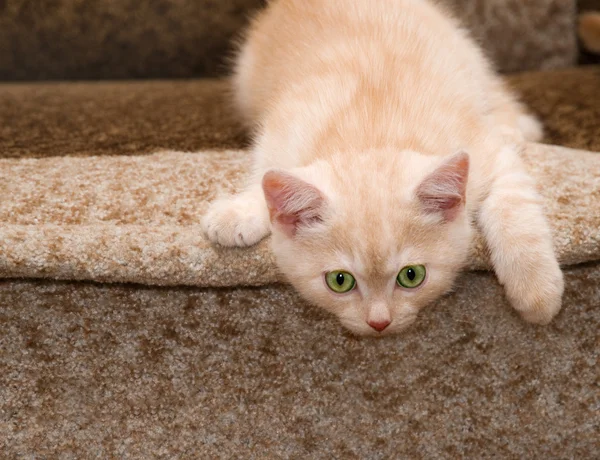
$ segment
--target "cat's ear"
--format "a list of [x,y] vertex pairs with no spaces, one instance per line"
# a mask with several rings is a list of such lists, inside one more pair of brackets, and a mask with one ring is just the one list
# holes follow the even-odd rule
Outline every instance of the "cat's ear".
[[440,166],[426,177],[417,188],[416,195],[424,211],[428,213],[441,215],[445,221],[452,221],[458,214],[464,204],[469,170],[469,155],[464,152],[460,152],[448,158],[441,166]]
[[322,209],[325,201],[323,194],[314,186],[284,171],[278,170],[270,170],[263,177],[262,186],[269,211],[271,222],[277,225],[290,237],[294,235],[299,227],[320,221]]

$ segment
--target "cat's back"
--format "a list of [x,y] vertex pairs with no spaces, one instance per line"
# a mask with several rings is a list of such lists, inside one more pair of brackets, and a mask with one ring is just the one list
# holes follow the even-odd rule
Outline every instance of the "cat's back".
[[471,86],[477,86],[478,75],[486,72],[485,63],[477,48],[469,41],[449,14],[425,0],[275,0],[255,18],[247,34],[245,45],[241,48],[235,71],[235,82],[239,107],[254,119],[286,90],[313,80],[318,84],[319,77],[327,76],[331,85],[336,86],[336,78],[344,84],[354,78],[370,84],[371,89],[386,91],[388,97],[401,96],[405,98],[420,93],[431,98],[440,98],[440,85],[455,94],[462,89],[467,78]]

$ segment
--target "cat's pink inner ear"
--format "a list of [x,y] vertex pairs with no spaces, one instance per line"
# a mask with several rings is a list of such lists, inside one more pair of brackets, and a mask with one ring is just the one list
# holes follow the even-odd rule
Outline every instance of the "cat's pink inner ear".
[[289,236],[293,236],[300,225],[309,225],[321,219],[321,212],[324,201],[322,193],[314,186],[286,172],[277,170],[270,170],[263,176],[262,185],[272,223],[277,225]]
[[425,212],[432,213],[441,214],[445,221],[452,221],[458,214],[464,204],[468,177],[469,165],[469,155],[465,152],[461,152],[452,156],[434,171],[427,176],[419,186],[416,193],[419,200]]

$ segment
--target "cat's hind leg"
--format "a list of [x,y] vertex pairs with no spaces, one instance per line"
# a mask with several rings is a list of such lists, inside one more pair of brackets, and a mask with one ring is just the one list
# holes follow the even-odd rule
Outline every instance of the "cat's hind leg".
[[499,172],[492,185],[489,195],[482,204],[479,216],[479,223],[489,248],[493,265],[500,283],[504,285],[506,295],[515,309],[530,323],[547,324],[560,311],[564,284],[563,276],[553,250],[551,231],[544,215],[540,197],[537,193],[532,178],[525,172],[515,147],[507,146],[498,156]]
[[540,142],[543,137],[543,128],[541,123],[535,116],[525,112],[526,111],[522,111],[522,113],[518,115],[516,121],[517,127],[523,136],[525,141],[534,142]]
[[496,125],[502,129],[510,138],[517,142],[527,141],[530,142],[538,142],[542,140],[543,136],[543,128],[542,124],[535,116],[528,112],[525,106],[515,98],[502,81],[494,79],[491,89],[488,95]]
[[269,215],[263,192],[259,183],[249,187],[240,194],[229,197],[219,199],[212,203],[202,221],[202,229],[205,235],[211,242],[230,247],[236,246],[244,247],[256,244],[270,233],[270,226]]

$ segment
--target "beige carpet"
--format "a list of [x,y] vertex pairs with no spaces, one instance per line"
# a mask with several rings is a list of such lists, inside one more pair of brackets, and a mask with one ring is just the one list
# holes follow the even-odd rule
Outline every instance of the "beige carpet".
[[[218,192],[235,190],[242,183],[249,158],[241,149],[248,143],[225,107],[225,82],[209,81],[86,84],[0,85],[0,303],[0,458],[582,458],[595,458],[599,452],[600,410],[600,292],[598,155],[553,147],[532,145],[525,157],[540,184],[567,279],[563,311],[548,328],[524,324],[506,302],[493,275],[475,271],[463,274],[454,293],[422,312],[415,326],[400,336],[379,340],[353,338],[333,318],[303,302],[285,285],[217,288],[242,284],[262,284],[278,279],[265,243],[252,250],[224,250],[207,246],[197,226],[208,201]],[[546,141],[578,149],[599,150],[600,70],[584,69],[517,75],[510,79],[546,125]],[[487,266],[480,247],[473,252],[472,267]],[[135,281],[143,284],[102,284],[97,281]]]
[[[267,0],[127,0],[102,0],[85,2],[81,0],[1,0],[0,5],[0,80],[77,80],[86,79],[187,78],[222,75],[227,71],[226,58],[231,53],[233,40],[247,23],[253,12],[265,5]],[[538,0],[527,2],[520,0],[437,0],[453,9],[465,26],[469,28],[502,71],[561,68],[576,63],[577,49],[575,29],[575,15],[577,0]]]
[[[165,152],[147,156],[59,157],[36,159],[0,159],[0,195],[11,199],[0,201],[0,254],[0,277],[17,277],[90,280],[168,285],[226,286],[265,284],[279,280],[267,242],[250,249],[225,249],[211,246],[201,235],[199,222],[210,200],[222,193],[235,191],[242,185],[249,167],[249,154],[243,151],[204,151],[195,153]],[[561,263],[565,265],[600,260],[600,154],[540,145],[530,145],[524,155],[529,168],[539,184],[553,229],[556,249]],[[470,267],[476,269],[489,268],[484,246],[479,242],[474,249]]]
[[600,271],[597,265],[566,270],[565,308],[548,328],[524,324],[503,300],[501,288],[490,275],[475,272],[461,277],[457,292],[423,311],[417,323],[403,335],[380,340],[355,338],[344,331],[335,319],[301,302],[291,290],[282,286],[236,289],[159,288],[127,285],[14,281],[0,282],[0,450],[2,458],[170,458],[424,459],[487,458],[595,459],[600,449],[600,307]]

